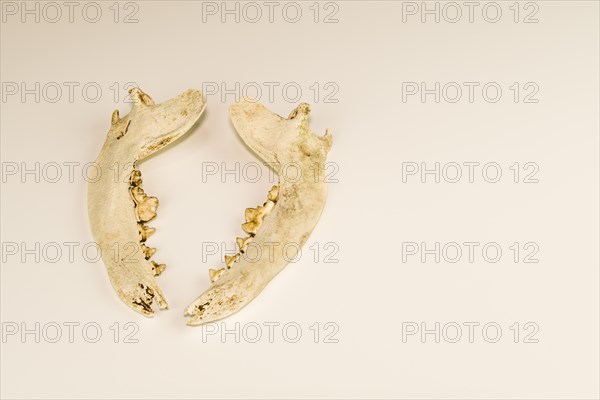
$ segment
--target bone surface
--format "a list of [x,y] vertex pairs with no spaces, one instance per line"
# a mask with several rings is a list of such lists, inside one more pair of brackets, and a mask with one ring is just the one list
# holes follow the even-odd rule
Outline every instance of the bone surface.
[[[189,317],[187,325],[198,325],[222,319],[238,311],[254,299],[265,287],[295,256],[297,251],[305,242],[316,225],[324,208],[327,191],[324,173],[324,164],[333,140],[328,130],[322,137],[310,131],[308,124],[309,105],[302,103],[285,119],[259,104],[244,99],[230,107],[230,117],[240,137],[261,159],[269,164],[279,176],[279,183],[268,191],[265,203],[261,206],[246,209],[245,218],[242,228],[249,236],[235,239],[241,252],[226,259],[226,268],[210,271],[211,287],[199,297],[187,308],[185,315]],[[247,256],[252,251],[253,256]]]
[[153,305],[155,300],[161,310],[169,307],[155,279],[167,266],[150,260],[156,249],[146,246],[145,242],[156,230],[145,224],[155,218],[159,200],[145,193],[142,186],[142,178],[137,163],[167,146],[185,134],[199,118],[206,106],[201,92],[194,90],[189,90],[169,101],[156,105],[152,99],[138,88],[130,89],[129,95],[133,102],[133,107],[128,115],[120,118],[118,110],[112,113],[111,127],[96,162],[97,169],[100,173],[99,179],[88,184],[88,214],[93,235],[102,253],[102,257],[111,283],[121,300],[135,311],[149,317],[154,315]]

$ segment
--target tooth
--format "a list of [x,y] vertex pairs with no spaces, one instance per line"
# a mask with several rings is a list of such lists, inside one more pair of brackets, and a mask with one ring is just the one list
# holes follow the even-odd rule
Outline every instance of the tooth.
[[277,185],[274,185],[269,191],[267,196],[270,201],[276,202],[278,197],[278,189],[279,189]]
[[144,242],[151,236],[155,233],[156,229],[152,227],[149,227],[143,224],[139,223],[138,222],[138,226],[141,238],[141,241]]
[[220,270],[209,269],[209,274],[211,282],[215,282],[225,270],[224,268],[218,269]]
[[228,269],[233,265],[233,263],[237,262],[240,256],[240,254],[239,253],[232,256],[225,255],[225,262]]
[[159,264],[153,261],[151,261],[152,267],[154,274],[154,276],[158,276],[166,269],[166,265],[164,264]]
[[263,218],[269,214],[275,205],[275,202],[268,200],[268,201],[264,203],[263,210],[263,212],[261,216]]
[[136,185],[131,187],[131,194],[134,200],[137,205],[141,204],[147,196],[146,195],[144,191],[141,187],[141,186]]
[[130,182],[132,186],[139,186],[142,184],[141,173],[139,170],[135,169],[132,173],[130,177]]
[[248,244],[252,239],[252,238],[253,237],[249,236],[245,238],[238,237],[237,236],[236,241],[241,253],[244,253]]
[[246,222],[250,222],[255,220],[257,215],[259,214],[260,210],[259,211],[260,206],[256,208],[246,208],[245,212],[245,216]]
[[259,227],[256,222],[249,222],[242,224],[242,229],[247,233],[251,235],[255,235],[258,230],[258,226]]
[[[315,227],[325,204],[327,188],[324,179],[314,180],[315,167],[323,171],[331,141],[331,134],[327,132],[323,137],[312,132],[308,125],[308,113],[310,109],[307,104],[301,104],[285,119],[255,102],[243,100],[230,107],[231,120],[242,140],[266,163],[273,167],[280,177],[280,183],[272,187],[263,206],[245,210],[246,222],[241,227],[252,236],[246,239],[236,238],[240,251],[244,251],[247,239],[252,238],[252,242],[264,256],[254,259],[242,256],[233,268],[229,269],[185,310],[189,325],[198,325],[223,319],[238,311],[254,299],[263,289],[289,262],[284,247],[288,243],[304,244]],[[281,176],[283,163],[294,163],[300,167],[299,180],[292,183],[286,181],[285,176]],[[260,228],[261,235],[254,236]]]
[[149,222],[157,216],[156,211],[158,207],[158,198],[154,197],[146,197],[136,208],[137,214],[140,222]]
[[144,244],[141,244],[141,247],[146,259],[148,260],[149,259],[155,254],[156,250],[157,249],[149,247]]
[[[197,91],[189,91],[165,103],[154,105],[151,97],[135,87],[129,96],[134,100],[132,112],[122,118],[117,110],[111,114],[111,126],[95,163],[103,173],[98,180],[89,183],[87,201],[91,230],[102,254],[118,254],[118,257],[105,257],[104,261],[109,278],[119,298],[135,311],[149,317],[154,314],[152,306],[157,305],[162,309],[167,308],[167,303],[157,283],[156,275],[164,270],[164,264],[149,263],[141,257],[149,258],[155,250],[147,247],[143,243],[155,230],[138,224],[155,218],[158,201],[155,197],[147,197],[142,188],[141,172],[137,169],[139,163],[162,148],[172,143],[190,129],[202,114],[205,104],[202,94]],[[136,247],[132,257],[124,258],[131,253],[132,242]],[[134,166],[133,170],[125,166]]]

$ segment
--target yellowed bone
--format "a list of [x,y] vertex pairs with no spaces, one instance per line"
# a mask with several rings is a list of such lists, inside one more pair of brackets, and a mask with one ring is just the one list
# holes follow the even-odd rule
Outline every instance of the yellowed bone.
[[137,167],[138,163],[181,137],[194,125],[204,110],[205,102],[201,93],[195,90],[189,90],[174,99],[158,104],[137,87],[128,92],[133,102],[132,110],[122,118],[117,109],[111,115],[111,126],[96,162],[101,172],[100,179],[88,185],[88,213],[92,233],[102,253],[102,257],[111,283],[120,299],[134,310],[146,316],[151,316],[155,313],[152,307],[155,300],[161,309],[168,308],[167,303],[155,279],[165,269],[165,265],[148,260],[156,250],[143,244],[155,230],[142,224],[156,217],[158,199],[146,195],[142,188],[141,174]]
[[[315,135],[308,127],[309,106],[303,103],[291,112],[287,119],[273,113],[258,103],[243,100],[230,107],[230,117],[239,135],[249,147],[279,175],[279,184],[269,191],[266,201],[262,206],[246,209],[245,216],[246,221],[241,227],[251,237],[235,239],[241,252],[245,251],[249,241],[260,248],[258,259],[249,260],[241,256],[230,268],[210,271],[212,286],[188,306],[184,315],[189,316],[188,325],[198,325],[222,319],[238,311],[254,299],[262,290],[290,261],[284,249],[290,242],[302,247],[316,225],[325,204],[327,190],[324,173],[324,164],[333,139],[328,131],[322,136]],[[300,181],[295,175],[288,180],[280,174],[282,167],[292,162],[301,168]]]

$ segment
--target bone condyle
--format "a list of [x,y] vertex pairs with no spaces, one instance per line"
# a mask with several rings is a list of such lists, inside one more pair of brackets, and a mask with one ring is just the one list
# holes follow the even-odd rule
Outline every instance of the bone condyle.
[[[321,137],[310,130],[308,124],[309,106],[303,102],[285,119],[259,104],[244,99],[230,107],[230,117],[240,137],[261,159],[273,167],[279,178],[279,183],[270,189],[263,204],[245,211],[245,221],[241,227],[248,236],[235,239],[240,251],[234,256],[225,256],[226,267],[218,270],[210,269],[211,287],[199,297],[187,308],[185,315],[189,317],[187,325],[198,325],[222,319],[238,311],[255,298],[264,288],[295,256],[290,249],[299,248],[304,244],[317,223],[325,204],[327,190],[324,174],[324,164],[333,139],[328,131]],[[286,179],[283,169],[287,164],[300,168],[299,179]],[[252,246],[258,246],[260,251],[255,252],[261,256],[251,259],[243,255]],[[267,242],[271,248],[266,248]]]
[[155,300],[161,310],[169,307],[155,278],[165,270],[165,266],[150,259],[156,251],[145,243],[156,230],[146,224],[155,218],[159,202],[157,198],[146,194],[143,188],[141,173],[138,168],[138,163],[183,136],[199,118],[206,106],[201,92],[194,90],[189,90],[173,99],[157,105],[151,97],[136,87],[128,92],[134,106],[128,115],[121,117],[117,109],[111,116],[111,126],[104,144],[96,161],[96,165],[100,173],[99,179],[88,186],[88,212],[93,235],[100,249],[111,282],[120,299],[134,310],[146,316],[154,315],[153,305]]

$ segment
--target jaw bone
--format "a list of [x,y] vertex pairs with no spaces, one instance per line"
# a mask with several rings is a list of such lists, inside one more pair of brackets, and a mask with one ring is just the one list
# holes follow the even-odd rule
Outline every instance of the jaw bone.
[[245,209],[246,222],[241,227],[249,236],[236,239],[240,252],[233,257],[225,256],[226,268],[208,271],[213,285],[187,308],[185,315],[189,316],[188,325],[198,325],[222,319],[238,311],[256,297],[263,289],[295,256],[299,248],[304,244],[317,223],[325,204],[327,190],[324,174],[324,164],[333,140],[328,130],[323,136],[318,136],[309,129],[308,122],[309,106],[303,103],[293,110],[287,119],[273,113],[260,104],[243,100],[230,107],[230,117],[239,135],[252,150],[275,170],[279,177],[279,184],[269,191],[266,202],[261,206]]
[[136,164],[181,137],[193,126],[204,110],[205,102],[200,91],[189,90],[177,97],[161,104],[156,105],[152,99],[138,88],[129,90],[130,98],[135,102],[129,114],[121,118],[117,110],[112,114],[111,126],[104,145],[96,161],[100,176],[96,182],[90,182],[88,188],[88,214],[93,235],[100,249],[111,282],[120,299],[135,311],[149,317],[154,313],[152,306],[155,299],[161,309],[169,308],[155,278],[165,269],[165,265],[149,260],[156,250],[145,245],[147,238],[154,233],[154,229],[144,224],[155,217],[158,204],[158,198],[147,196],[142,188],[141,174]]

